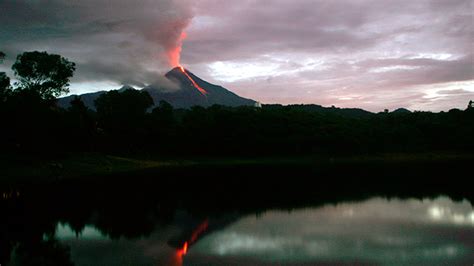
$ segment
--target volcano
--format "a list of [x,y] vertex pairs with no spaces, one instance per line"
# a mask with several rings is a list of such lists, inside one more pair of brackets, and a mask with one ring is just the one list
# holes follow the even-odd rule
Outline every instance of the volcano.
[[201,79],[188,70],[182,67],[175,67],[165,75],[166,78],[179,86],[178,90],[166,92],[157,86],[151,85],[144,88],[151,96],[156,104],[158,104],[160,100],[164,100],[177,108],[188,108],[192,106],[201,106],[205,107],[214,105],[215,104],[229,106],[254,106],[256,101],[240,97],[234,93],[220,86],[212,84]]
[[[189,108],[193,106],[201,106],[206,107],[214,105],[221,105],[234,107],[239,106],[255,106],[259,103],[253,100],[241,97],[221,86],[212,84],[201,79],[188,70],[180,66],[174,68],[165,74],[165,78],[175,84],[176,88],[170,89],[165,88],[161,85],[157,84],[151,84],[142,89],[150,94],[154,101],[155,105],[158,105],[160,101],[164,100],[176,108]],[[95,110],[94,101],[105,91],[98,91],[100,92],[90,93],[79,95],[87,107]],[[70,107],[70,102],[76,94],[58,99],[58,106],[65,108]],[[133,88],[129,86],[123,86],[120,90]]]

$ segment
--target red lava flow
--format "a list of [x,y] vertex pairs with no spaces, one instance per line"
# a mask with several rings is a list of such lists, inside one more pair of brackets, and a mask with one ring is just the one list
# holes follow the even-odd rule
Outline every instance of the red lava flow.
[[196,83],[192,77],[188,74],[184,68],[185,67],[180,66],[179,67],[181,70],[191,82],[195,88],[199,90],[201,94],[206,95],[208,92]]

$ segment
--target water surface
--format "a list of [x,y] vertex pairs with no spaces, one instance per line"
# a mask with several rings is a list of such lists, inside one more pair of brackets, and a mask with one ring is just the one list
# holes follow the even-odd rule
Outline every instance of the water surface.
[[54,237],[64,244],[70,247],[72,261],[77,265],[314,265],[323,264],[335,265],[356,263],[360,265],[472,265],[474,261],[474,209],[469,201],[454,201],[447,197],[440,197],[433,199],[389,199],[376,197],[356,202],[345,202],[287,210],[268,210],[257,214],[223,213],[207,217],[193,218],[190,214],[183,211],[177,211],[170,222],[157,224],[149,235],[138,237],[112,237],[91,224],[87,225],[79,232],[74,231],[69,224],[60,222],[56,226]]

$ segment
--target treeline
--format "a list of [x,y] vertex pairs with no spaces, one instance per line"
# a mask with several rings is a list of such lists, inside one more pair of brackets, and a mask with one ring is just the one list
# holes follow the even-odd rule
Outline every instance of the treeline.
[[314,107],[301,105],[292,106],[266,105],[261,108],[212,106],[208,108],[175,109],[166,102],[154,103],[148,92],[135,90],[113,91],[103,94],[95,101],[96,111],[89,110],[77,96],[67,110],[56,106],[56,97],[67,91],[67,85],[74,70],[74,64],[59,56],[36,52],[21,54],[13,66],[18,84],[11,86],[4,73],[0,80],[0,115],[1,127],[0,144],[2,151],[17,153],[39,153],[88,152],[153,154],[167,156],[201,156],[278,155],[283,156],[325,154],[364,154],[398,152],[436,152],[441,151],[472,152],[474,147],[474,110],[471,102],[466,110],[453,109],[448,112],[434,113],[429,112],[369,113],[359,110]]

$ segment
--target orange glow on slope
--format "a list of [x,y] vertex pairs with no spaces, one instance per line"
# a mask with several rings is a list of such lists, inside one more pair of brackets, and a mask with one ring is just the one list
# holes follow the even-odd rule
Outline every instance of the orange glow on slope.
[[179,66],[180,64],[180,56],[182,49],[182,43],[187,36],[185,32],[182,32],[176,44],[176,47],[175,47],[167,52],[168,59],[171,66],[172,67]]
[[180,257],[186,255],[188,249],[188,245],[193,244],[204,231],[207,230],[209,223],[207,218],[206,220],[197,227],[193,232],[189,241],[186,241],[181,248],[177,250],[177,255]]
[[185,67],[180,66],[179,67],[181,70],[191,82],[194,87],[199,90],[201,94],[206,95],[208,92],[196,83],[193,79],[186,71],[184,68]]
[[201,234],[207,229],[209,224],[208,219],[207,219],[202,223],[200,224],[192,234],[190,241],[190,243],[194,243],[196,241],[200,234]]

